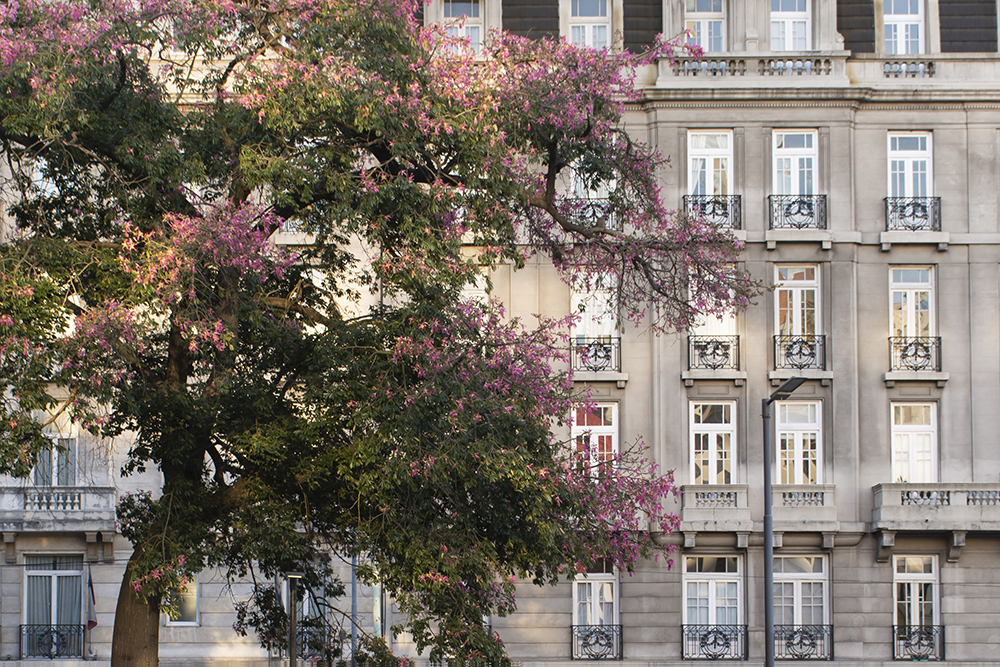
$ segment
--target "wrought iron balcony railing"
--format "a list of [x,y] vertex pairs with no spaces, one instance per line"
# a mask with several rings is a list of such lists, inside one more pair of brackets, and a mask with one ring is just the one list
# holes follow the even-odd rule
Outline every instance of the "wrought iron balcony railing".
[[574,337],[572,348],[572,367],[574,371],[607,372],[621,372],[621,338],[599,337],[588,338],[582,337]]
[[775,369],[793,369],[798,370],[811,369],[826,370],[826,360],[825,335],[782,336],[777,334],[774,338],[774,357]]
[[572,659],[577,660],[583,659],[600,660],[622,660],[623,656],[622,645],[622,625],[573,625],[572,630]]
[[827,229],[827,195],[822,195],[769,195],[770,223],[770,229]]
[[83,651],[84,625],[20,625],[20,653],[22,659],[37,658],[51,659],[62,658],[83,658]]
[[685,212],[689,215],[698,215],[708,221],[721,227],[736,229],[742,229],[741,195],[684,195],[683,200]]
[[776,625],[774,629],[774,654],[776,659],[801,660],[833,660],[833,625]]
[[898,660],[941,661],[945,659],[945,626],[893,626],[894,644],[894,659]]
[[890,337],[890,371],[924,371],[941,372],[941,337]]
[[688,370],[740,370],[739,345],[739,336],[700,336],[690,335],[688,339]]
[[682,659],[731,660],[747,660],[747,625],[683,625],[682,630],[683,640]]
[[621,221],[612,209],[608,198],[575,198],[566,200],[571,206],[571,215],[578,224],[584,227],[595,227],[601,224],[608,229],[621,231]]
[[941,197],[919,197],[915,198],[897,197],[886,197],[885,201],[886,213],[886,231],[941,231],[941,218],[940,213]]

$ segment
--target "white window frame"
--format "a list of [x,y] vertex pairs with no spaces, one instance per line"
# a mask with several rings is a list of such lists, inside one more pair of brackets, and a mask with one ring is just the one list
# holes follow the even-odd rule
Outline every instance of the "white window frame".
[[[684,556],[683,590],[682,611],[684,625],[742,625],[744,600],[743,564],[741,556],[730,554],[692,554]],[[690,617],[689,602],[691,585],[705,586],[708,614],[708,623],[704,623],[699,619]],[[733,607],[728,605],[724,607],[719,606],[720,596],[719,584],[725,585],[734,584],[736,593],[735,604],[736,617],[735,622],[718,623],[718,611],[722,608],[732,611]],[[691,563],[699,563],[698,559],[708,559],[719,558],[735,559],[736,572],[691,571]],[[722,596],[721,599],[727,601],[733,599]]]
[[[823,458],[822,413],[823,405],[821,401],[778,401],[776,405],[776,432],[777,478],[780,484],[806,485],[823,483]],[[790,422],[787,417],[789,410],[804,408],[815,416],[812,422]],[[808,459],[815,465],[815,479],[810,480],[803,469]],[[791,464],[790,473],[784,465],[786,461]],[[815,448],[810,450],[808,444],[813,444]]]
[[[613,568],[613,572],[596,572],[578,573],[573,582],[573,610],[572,625],[577,626],[616,626],[620,624],[620,587],[617,569]],[[595,603],[595,596],[601,596],[610,591],[611,618],[605,618],[604,609],[599,602]],[[585,605],[587,620],[586,624],[581,622],[581,605]],[[604,600],[603,596],[597,600]]]
[[[807,51],[812,50],[812,0],[796,0],[798,4],[804,5],[804,9],[798,9],[791,11],[784,11],[780,9],[781,0],[771,0],[771,29],[770,38],[771,50],[776,52],[795,51]],[[802,48],[795,48],[794,41],[795,37],[794,32],[796,25],[803,25],[804,41],[801,45]],[[777,33],[778,29],[783,30],[783,40]],[[776,3],[779,9],[775,9]]]
[[[890,408],[892,482],[901,481],[907,483],[935,483],[938,479],[938,437],[937,402],[891,402]],[[908,407],[916,407],[928,409],[929,424],[898,424],[903,410]],[[919,445],[917,438],[925,437],[928,446],[923,453],[918,449]],[[920,475],[921,461],[926,461],[928,475]],[[904,453],[905,442],[905,457],[900,455]]]
[[[28,587],[28,577],[47,577],[51,579],[50,625],[61,625],[58,618],[59,614],[58,593],[60,588],[55,581],[59,578],[65,578],[78,577],[80,589],[80,607],[76,610],[77,624],[85,623],[84,606],[87,593],[84,582],[84,572],[85,558],[84,554],[64,553],[59,554],[39,553],[27,553],[23,562],[24,568],[22,617],[26,625],[30,624],[28,606],[29,602]],[[44,557],[50,558],[80,556],[80,570],[63,570],[29,569],[26,557]]]
[[[445,31],[448,38],[461,39],[467,39],[470,47],[478,56],[482,51],[482,44],[484,37],[484,8],[481,0],[464,0],[460,2],[452,2],[452,0],[443,0],[443,7]],[[472,16],[464,12],[459,12],[453,7],[457,4],[472,4]]]
[[[580,446],[579,439],[588,436],[591,440],[591,459],[585,462],[595,475],[602,464],[612,461],[619,451],[619,404],[615,402],[599,402],[592,405],[592,409],[602,411],[601,421],[607,421],[607,415],[610,415],[610,424],[594,425],[579,425],[577,421],[581,412],[592,412],[582,407],[578,408],[572,412],[571,435],[574,451],[579,451]],[[594,443],[595,438],[599,441]]]
[[[65,436],[57,434],[45,434],[51,444],[40,452],[31,478],[33,483],[36,487],[73,487],[78,485],[79,461],[79,455],[78,438]],[[67,483],[60,483],[60,473],[65,467],[69,468],[70,478]],[[41,469],[45,464],[44,453],[48,456],[47,467],[48,483],[45,483],[44,476],[40,477]]]
[[[931,337],[935,335],[935,311],[934,266],[890,266],[889,271],[890,295],[889,329],[892,337]],[[901,274],[905,271],[927,271],[927,280],[908,280]],[[927,319],[926,328],[920,325],[918,313],[925,312],[915,307],[924,297],[927,302],[926,315]],[[903,317],[897,318],[898,311]],[[897,300],[900,306],[897,310]]]
[[570,313],[579,314],[579,321],[572,326],[572,338],[576,345],[582,345],[595,339],[608,344],[617,332],[617,314],[612,303],[613,278],[604,275],[599,281],[595,279],[590,281],[591,285],[589,289],[585,285],[571,290]]
[[[884,0],[883,10],[884,32],[884,46],[886,55],[916,55],[925,53],[925,15],[924,0]],[[904,4],[909,5],[909,9],[916,9],[915,13],[911,11],[907,13],[889,13],[895,6]]]
[[[171,619],[169,615],[165,614],[165,626],[184,627],[193,627],[200,626],[200,575],[196,575],[187,582],[181,591],[180,596],[181,599],[193,597],[195,617],[193,621],[189,620]],[[180,609],[180,601],[178,601],[178,609]]]
[[[933,197],[933,134],[929,132],[889,132],[887,136],[887,191],[889,197],[914,198]],[[903,147],[902,142],[917,139],[917,148]]]
[[[830,625],[829,585],[827,557],[820,555],[805,554],[798,556],[774,556],[774,574],[775,624],[800,626],[807,625]],[[817,585],[821,585],[822,618],[817,622],[815,618],[804,621],[804,595],[803,588],[807,585]],[[819,563],[820,572],[788,572],[785,563],[794,559],[813,559],[813,564]],[[779,602],[785,597],[779,587],[791,584],[793,620],[789,624],[782,614]]]
[[[928,627],[920,623],[911,622],[919,619],[921,615],[917,606],[926,600],[919,588],[929,583],[931,592],[930,598],[932,626],[940,626],[940,583],[938,579],[939,572],[937,555],[893,555],[893,620],[895,626]],[[901,619],[901,587],[909,588],[908,595],[912,597],[917,592],[917,604],[910,607],[906,614],[908,618]],[[907,572],[911,563],[915,565],[921,565],[921,570],[928,562],[931,567],[931,572]],[[900,623],[904,619],[907,623]],[[900,572],[901,567],[905,572]]]
[[[775,331],[777,335],[790,336],[813,336],[823,331],[822,326],[820,300],[820,266],[813,264],[775,264]],[[786,293],[789,304],[788,309],[791,313],[791,320],[782,327],[782,295]],[[788,275],[797,270],[812,271],[812,278],[804,277],[802,279],[782,278],[782,271]],[[813,315],[811,328],[807,314],[808,296],[812,292],[812,305]]]
[[[569,0],[570,9],[569,16],[569,41],[575,45],[584,46],[596,49],[608,49],[612,47],[614,36],[611,17],[613,6],[613,0]],[[581,14],[581,5],[584,1],[596,3],[597,14]]]
[[[690,444],[690,479],[692,484],[738,484],[737,445],[737,406],[735,401],[716,401],[698,400],[690,402],[689,414]],[[728,407],[729,419],[728,423],[695,423],[701,406],[722,406],[724,414]],[[720,439],[724,441],[727,435],[729,443],[727,454],[729,466],[729,482],[718,482],[718,468],[721,458],[719,445]],[[703,477],[706,481],[698,481],[696,471],[699,460],[698,445],[700,439],[706,440],[708,447],[704,459],[709,475]]]
[[[733,132],[729,130],[693,130],[688,132],[688,195],[725,196],[733,193]],[[725,148],[696,147],[700,137],[725,137]],[[702,183],[702,178],[696,177],[696,174],[704,174],[704,188],[698,186]]]
[[[698,9],[698,0],[686,0],[685,7],[685,29],[687,33],[687,42],[701,47],[707,53],[715,53],[727,51],[727,32],[726,10],[727,0],[718,0],[717,5],[719,9]],[[715,0],[700,0],[704,2],[711,2],[715,5]]]
[[[773,195],[815,195],[816,188],[818,157],[818,134],[816,130],[806,129],[777,129],[772,132]],[[800,136],[804,137],[804,147],[787,147],[787,137]]]

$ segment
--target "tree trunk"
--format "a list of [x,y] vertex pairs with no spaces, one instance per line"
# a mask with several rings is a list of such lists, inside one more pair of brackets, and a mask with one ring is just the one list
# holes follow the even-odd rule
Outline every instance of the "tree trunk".
[[111,667],[157,667],[158,661],[159,599],[152,599],[147,603],[142,602],[137,596],[131,582],[132,566],[136,552],[134,552],[125,571],[120,589],[116,610],[112,648]]

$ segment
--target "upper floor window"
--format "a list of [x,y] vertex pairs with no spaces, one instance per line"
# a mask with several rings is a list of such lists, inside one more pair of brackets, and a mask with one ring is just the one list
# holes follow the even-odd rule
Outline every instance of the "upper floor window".
[[891,407],[892,415],[892,469],[893,481],[903,483],[932,483],[937,481],[937,438],[936,403],[892,403]]
[[571,4],[570,25],[570,43],[577,45],[586,46],[597,49],[608,48],[610,44],[610,38],[612,33],[609,6],[610,0],[570,0]]
[[773,134],[774,194],[783,195],[814,195],[815,172],[817,157],[817,149],[816,132],[807,130],[776,130]]
[[199,582],[197,574],[183,586],[177,596],[171,596],[171,600],[177,611],[176,618],[167,617],[166,625],[193,626],[199,624]]
[[928,337],[934,335],[933,300],[933,276],[931,267],[891,267],[890,272],[891,335],[895,337]]
[[469,46],[478,54],[481,50],[483,31],[483,19],[479,0],[444,0],[443,7],[446,30],[446,35],[450,37],[468,40]]
[[828,624],[828,615],[826,560],[823,556],[776,556],[774,560],[774,616],[776,625],[793,626],[818,626]]
[[77,439],[66,437],[50,437],[51,445],[40,450],[37,457],[33,478],[34,486],[75,486],[77,482]]
[[776,266],[776,332],[781,336],[802,337],[815,336],[819,328],[818,295],[819,291],[817,266],[811,265],[803,266]]
[[920,556],[904,556],[898,555],[893,557],[894,571],[895,625],[900,626],[933,626],[939,624],[936,557],[932,555]]
[[736,436],[735,402],[708,403],[704,402],[692,402],[690,423],[691,441],[691,479],[694,484],[731,484],[736,482],[734,461]]
[[811,25],[810,0],[771,0],[771,50],[776,51],[806,51],[811,49]]
[[722,52],[726,49],[725,36],[725,5],[724,0],[686,0],[685,23],[689,43],[699,46],[706,52]]
[[814,484],[821,483],[821,403],[816,401],[783,401],[777,405],[777,430],[779,478],[781,484]]
[[924,132],[919,133],[909,132],[907,133],[892,133],[888,134],[889,176],[888,192],[890,197],[916,198],[932,196],[932,149],[931,134]]
[[689,194],[701,196],[720,196],[730,194],[732,177],[732,132],[690,132],[688,156],[689,166]]
[[736,556],[686,556],[685,560],[684,583],[684,623],[688,625],[740,625],[742,620],[742,583],[740,558]]
[[616,603],[618,583],[614,568],[609,561],[601,561],[598,565],[586,572],[578,574],[574,583],[574,624],[579,626],[598,625],[617,625],[619,611]]
[[910,55],[923,53],[924,35],[924,19],[923,0],[884,0],[885,53],[889,55]]
[[24,607],[26,635],[22,635],[22,653],[24,657],[65,658],[83,658],[83,627],[81,623],[83,603],[83,555],[24,555],[25,590],[24,594]]
[[613,305],[612,278],[608,276],[601,276],[591,280],[587,286],[571,291],[571,311],[579,314],[579,321],[574,324],[573,336],[578,345],[591,340],[610,341],[616,330],[616,314]]
[[599,403],[586,407],[580,407],[575,410],[571,433],[578,452],[589,451],[589,460],[584,463],[593,469],[598,469],[603,465],[613,460],[618,451],[618,403]]

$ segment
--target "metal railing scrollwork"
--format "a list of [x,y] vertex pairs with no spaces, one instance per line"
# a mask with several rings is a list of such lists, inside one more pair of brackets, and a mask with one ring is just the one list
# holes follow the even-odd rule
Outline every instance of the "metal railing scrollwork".
[[688,370],[739,370],[740,366],[739,349],[739,336],[700,336],[690,335],[688,339]]
[[893,626],[894,646],[894,660],[929,660],[939,661],[944,660],[945,638],[945,626]]
[[623,656],[622,647],[622,625],[573,625],[572,630],[572,659],[609,660],[622,660]]
[[621,372],[621,338],[599,337],[573,337],[572,342],[572,367],[574,371],[605,372]]
[[827,229],[827,195],[769,195],[770,223],[770,229]]
[[84,625],[20,625],[20,651],[22,659],[35,658],[53,659],[60,658],[83,658]]
[[941,337],[890,337],[890,371],[941,371]]
[[682,659],[731,660],[747,660],[747,626],[743,625],[682,625],[683,645]]
[[787,336],[775,335],[774,340],[774,359],[775,369],[793,369],[798,370],[811,369],[826,370],[826,360],[825,335],[813,335]]
[[685,212],[689,215],[696,215],[717,226],[735,229],[742,229],[741,200],[741,195],[684,195],[683,200]]
[[941,231],[941,197],[916,197],[912,198],[900,197],[886,197],[885,201],[886,213],[886,231]]
[[805,660],[833,660],[833,625],[776,625],[774,629],[774,654],[776,659]]

